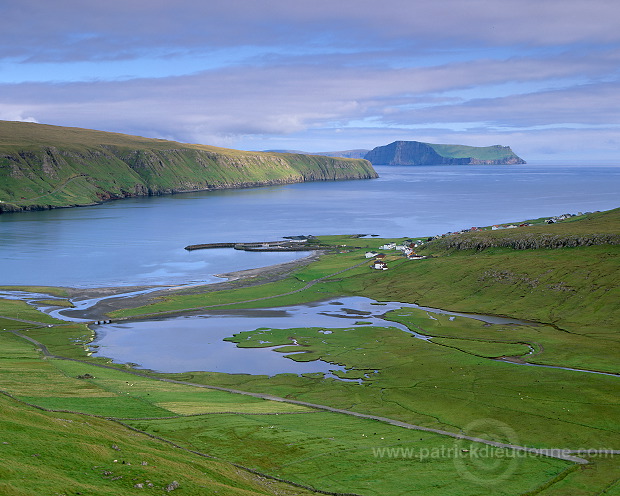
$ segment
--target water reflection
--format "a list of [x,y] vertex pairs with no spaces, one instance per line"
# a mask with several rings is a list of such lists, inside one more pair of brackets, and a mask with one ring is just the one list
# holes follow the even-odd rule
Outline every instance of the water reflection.
[[335,332],[344,332],[355,329],[357,320],[363,319],[363,325],[387,326],[396,327],[424,340],[429,337],[410,332],[404,325],[385,321],[381,317],[384,312],[405,306],[396,302],[378,305],[371,299],[359,297],[351,297],[333,301],[326,301],[274,309],[228,310],[211,311],[202,315],[96,326],[97,338],[93,344],[98,346],[96,353],[122,363],[127,362],[138,363],[141,367],[164,372],[204,371],[271,375],[282,373],[298,374],[319,372],[328,373],[335,370],[345,371],[343,367],[321,361],[297,362],[270,348],[238,348],[236,344],[222,340],[240,332],[264,328],[326,327]]

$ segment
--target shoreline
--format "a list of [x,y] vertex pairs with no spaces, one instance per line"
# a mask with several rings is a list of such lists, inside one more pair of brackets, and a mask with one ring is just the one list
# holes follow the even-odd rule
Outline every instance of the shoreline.
[[[253,286],[283,279],[295,270],[319,259],[321,253],[313,250],[309,255],[295,260],[267,266],[212,275],[227,280],[219,282],[170,286],[160,285],[126,286],[91,288],[65,288],[69,299],[79,301],[102,298],[92,306],[82,310],[73,310],[67,309],[66,314],[72,317],[96,320],[107,318],[107,313],[117,310],[137,307],[146,305],[158,298],[164,297],[168,294],[194,294]],[[133,296],[123,296],[129,293],[148,290],[148,293],[140,294]]]
[[[290,261],[263,267],[241,270],[218,274],[213,274],[214,277],[225,278],[229,282],[237,280],[250,278],[274,271],[279,271],[291,269],[306,265],[316,260],[320,257],[320,253],[317,251],[312,251],[310,254],[304,257]],[[216,285],[221,283],[212,283]]]

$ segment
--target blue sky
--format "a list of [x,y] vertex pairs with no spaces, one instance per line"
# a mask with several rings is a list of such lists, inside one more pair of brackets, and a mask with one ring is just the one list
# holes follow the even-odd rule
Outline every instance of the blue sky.
[[108,0],[101,2],[78,0],[0,0],[0,118],[88,128],[249,150],[280,149],[319,151],[371,148],[400,139],[479,146],[506,144],[528,161],[620,161],[620,3],[616,0],[313,0],[174,0]]

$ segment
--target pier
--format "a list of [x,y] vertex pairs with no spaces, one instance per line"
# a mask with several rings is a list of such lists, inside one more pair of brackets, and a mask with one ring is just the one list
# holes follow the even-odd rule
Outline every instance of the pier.
[[268,251],[272,252],[277,251],[311,251],[318,250],[333,249],[333,246],[324,246],[317,244],[308,244],[306,239],[301,240],[285,240],[277,241],[255,242],[229,243],[210,243],[190,245],[186,246],[185,250],[191,251],[201,249],[224,248],[232,248],[236,250],[249,251]]

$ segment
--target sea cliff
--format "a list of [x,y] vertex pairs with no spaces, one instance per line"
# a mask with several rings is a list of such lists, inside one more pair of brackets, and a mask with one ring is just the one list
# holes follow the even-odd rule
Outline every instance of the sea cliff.
[[524,160],[519,157],[507,146],[496,145],[487,147],[477,147],[461,145],[453,145],[433,144],[415,141],[396,141],[387,145],[376,147],[363,157],[374,165],[501,165],[524,164]]
[[240,151],[203,145],[197,145],[82,129],[28,123],[0,121],[0,213],[94,204],[112,199],[183,192],[317,181],[376,178],[377,174],[370,163],[365,160],[291,154]]

